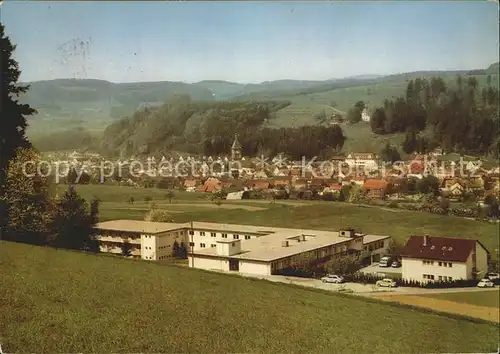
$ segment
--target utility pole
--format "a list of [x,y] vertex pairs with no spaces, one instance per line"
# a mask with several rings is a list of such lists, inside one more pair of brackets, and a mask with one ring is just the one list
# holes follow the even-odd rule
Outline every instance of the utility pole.
[[193,221],[191,221],[191,228],[190,232],[191,240],[191,252],[192,268],[194,268],[194,235],[193,225]]

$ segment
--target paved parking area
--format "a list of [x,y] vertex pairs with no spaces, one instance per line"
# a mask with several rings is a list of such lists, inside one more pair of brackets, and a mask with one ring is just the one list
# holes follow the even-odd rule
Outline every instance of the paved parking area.
[[379,267],[378,264],[373,264],[371,265],[363,268],[359,270],[361,273],[367,274],[371,274],[381,276],[386,276],[391,277],[395,276],[397,277],[401,277],[402,271],[402,267],[397,268],[387,267]]
[[272,275],[268,276],[258,276],[251,274],[246,274],[238,273],[242,276],[251,277],[268,280],[269,281],[297,285],[336,292],[340,289],[350,289],[354,295],[376,296],[407,295],[416,295],[433,294],[453,292],[495,291],[496,288],[489,289],[477,288],[457,288],[435,289],[431,289],[411,287],[381,288],[378,287],[373,284],[351,283],[338,284],[328,283],[324,283],[319,279]]

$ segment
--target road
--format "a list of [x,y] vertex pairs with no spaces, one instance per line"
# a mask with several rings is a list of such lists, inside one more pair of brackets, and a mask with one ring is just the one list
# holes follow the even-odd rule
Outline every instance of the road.
[[489,291],[493,291],[498,290],[498,285],[494,288],[457,288],[435,289],[431,289],[410,287],[380,288],[372,284],[350,283],[339,284],[325,283],[318,279],[283,276],[274,275],[268,276],[258,276],[251,274],[244,274],[238,273],[243,276],[264,279],[270,281],[296,285],[337,292],[341,288],[349,289],[352,290],[354,295],[375,296],[408,295],[414,295],[437,294],[443,293],[466,292]]

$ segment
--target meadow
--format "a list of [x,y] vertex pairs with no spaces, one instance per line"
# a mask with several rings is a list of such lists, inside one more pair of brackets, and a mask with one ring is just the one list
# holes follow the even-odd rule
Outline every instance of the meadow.
[[496,291],[467,292],[461,292],[445,293],[429,295],[421,295],[421,296],[434,299],[445,300],[451,301],[463,304],[468,304],[487,307],[498,308],[500,307],[500,290],[497,289]]
[[[223,223],[250,224],[268,226],[328,230],[337,230],[344,227],[353,227],[361,232],[369,234],[390,235],[397,244],[402,245],[410,235],[418,235],[427,234],[439,236],[476,238],[484,244],[495,258],[498,253],[498,225],[451,216],[444,216],[422,212],[415,212],[398,209],[385,209],[339,202],[315,201],[278,200],[274,203],[268,200],[258,200],[222,201],[223,208],[214,207],[213,203],[208,200],[208,195],[202,193],[176,192],[171,204],[166,197],[166,190],[152,188],[144,189],[140,188],[99,185],[81,185],[76,188],[86,200],[98,195],[101,201],[100,221],[116,219],[143,219],[151,203],[144,200],[145,196],[151,197],[159,209],[170,212],[174,222],[203,221]],[[128,205],[127,200],[131,195],[137,201]],[[244,206],[252,206],[263,209],[245,210]],[[66,186],[58,185],[59,196]]]
[[4,291],[0,292],[0,342],[5,352],[273,352],[412,353],[435,352],[494,352],[497,348],[498,326],[485,322],[366,299],[231,275],[213,273],[177,266],[11,243],[0,241],[0,269]]

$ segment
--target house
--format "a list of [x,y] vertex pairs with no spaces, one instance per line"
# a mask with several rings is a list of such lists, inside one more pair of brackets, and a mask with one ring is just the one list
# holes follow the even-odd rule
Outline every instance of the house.
[[290,176],[276,176],[272,178],[271,183],[275,188],[291,186],[292,184],[292,177]]
[[365,181],[363,185],[363,189],[367,192],[367,196],[370,198],[379,199],[383,199],[385,196],[387,189],[388,184],[385,180],[379,179],[369,179]]
[[457,199],[461,198],[463,195],[465,191],[464,183],[457,181],[456,182],[452,184],[448,189],[447,187],[447,191],[450,197],[450,198]]
[[212,177],[209,177],[200,188],[199,190],[203,192],[212,193],[213,193],[223,188],[220,180],[216,178]]
[[371,118],[372,117],[368,114],[368,110],[365,108],[362,112],[361,117],[362,115],[362,121],[366,122],[370,122]]
[[183,184],[183,187],[186,189],[193,189],[197,187],[201,184],[201,181],[198,179],[186,179]]
[[372,153],[349,153],[345,161],[351,168],[357,167],[360,171],[377,169],[379,165],[379,158],[376,154]]
[[253,175],[254,178],[257,179],[266,179],[272,177],[272,173],[269,171],[265,169],[264,170],[256,171]]
[[266,190],[269,189],[270,185],[270,181],[269,180],[265,180],[253,179],[245,182],[245,186],[250,189],[262,190]]
[[441,237],[425,235],[423,236],[410,236],[402,251],[402,277],[406,280],[412,280],[421,282],[444,281],[450,281],[462,279],[479,279],[483,277],[488,269],[488,258],[489,252],[478,240],[463,238]]
[[301,178],[295,178],[297,179],[293,179],[292,182],[293,187],[297,190],[306,189],[308,184],[307,179]]
[[240,191],[236,192],[228,193],[226,197],[226,200],[234,200],[249,199],[249,191],[245,191]]

